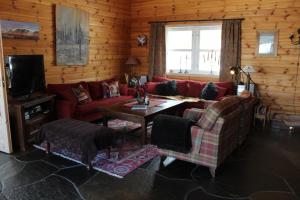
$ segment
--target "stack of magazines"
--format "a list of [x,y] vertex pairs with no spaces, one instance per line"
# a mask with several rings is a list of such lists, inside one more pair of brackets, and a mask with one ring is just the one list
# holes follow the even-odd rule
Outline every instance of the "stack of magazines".
[[135,104],[137,105],[133,105],[131,109],[132,110],[147,110],[147,107],[149,106],[142,104]]

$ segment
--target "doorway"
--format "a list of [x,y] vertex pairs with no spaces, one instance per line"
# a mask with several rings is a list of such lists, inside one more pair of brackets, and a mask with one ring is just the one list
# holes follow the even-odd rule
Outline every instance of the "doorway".
[[1,29],[1,23],[0,26],[0,151],[3,152],[8,153],[12,153],[12,145],[10,128],[9,117],[8,109],[7,94],[6,88],[5,73],[4,65],[3,52],[3,47]]

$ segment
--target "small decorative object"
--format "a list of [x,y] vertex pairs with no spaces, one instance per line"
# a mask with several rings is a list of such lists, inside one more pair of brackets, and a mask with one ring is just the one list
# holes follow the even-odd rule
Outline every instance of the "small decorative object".
[[274,57],[277,56],[278,35],[278,31],[258,31],[257,34],[257,39],[256,56]]
[[129,84],[129,76],[126,72],[124,75],[126,84]]
[[143,35],[138,35],[136,41],[137,41],[137,45],[140,47],[146,46],[147,44],[147,36],[142,34]]
[[138,90],[136,99],[138,103],[139,104],[145,104],[145,98],[142,97],[140,92]]
[[57,65],[84,65],[88,64],[89,39],[89,16],[87,12],[82,11],[78,9],[66,7],[65,6],[57,5],[56,8],[56,59]]
[[140,86],[144,86],[148,81],[148,77],[145,75],[141,75],[143,76],[140,76],[139,80],[139,84]]
[[129,87],[130,87],[134,88],[138,86],[138,82],[137,78],[133,77],[132,77],[129,82]]
[[181,67],[182,63],[182,57],[180,55],[180,68],[179,73],[182,73],[182,65]]
[[291,34],[289,38],[290,39],[292,44],[295,45],[300,45],[300,27],[297,31],[298,35],[298,40],[295,41],[295,37],[296,37],[294,33]]
[[39,38],[39,34],[40,28],[39,24],[26,22],[21,22],[5,20],[1,20],[1,22],[2,34],[3,38],[14,39],[21,39],[38,40]]
[[127,60],[125,64],[129,66],[130,66],[130,76],[133,77],[134,75],[134,67],[138,65],[139,64],[140,64],[139,60],[134,56],[130,56]]

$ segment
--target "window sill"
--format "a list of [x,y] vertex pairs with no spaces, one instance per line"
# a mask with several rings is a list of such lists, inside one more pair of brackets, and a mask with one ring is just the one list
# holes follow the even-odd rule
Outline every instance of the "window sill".
[[175,76],[190,77],[208,77],[219,78],[219,75],[205,74],[192,74],[186,73],[188,74],[182,73],[168,73],[165,75],[170,76]]

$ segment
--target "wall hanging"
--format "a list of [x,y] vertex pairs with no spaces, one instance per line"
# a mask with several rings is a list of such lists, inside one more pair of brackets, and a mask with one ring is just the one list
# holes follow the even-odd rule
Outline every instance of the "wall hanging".
[[87,12],[82,11],[78,9],[66,7],[65,6],[57,5],[56,8],[56,61],[57,65],[84,65],[88,64],[89,44],[89,16]]
[[2,33],[2,37],[4,38],[13,39],[21,39],[38,40],[39,38],[39,34],[40,28],[39,24],[35,23],[25,22],[21,22],[6,20],[1,20]]
[[147,36],[145,35],[138,35],[136,41],[137,41],[137,45],[140,47],[146,46],[147,44]]

